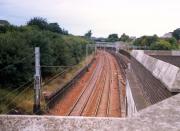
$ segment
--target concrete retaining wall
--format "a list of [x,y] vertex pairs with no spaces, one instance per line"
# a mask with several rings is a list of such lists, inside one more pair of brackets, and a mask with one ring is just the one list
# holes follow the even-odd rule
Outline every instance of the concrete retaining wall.
[[139,62],[148,70],[153,74],[153,76],[160,80],[166,86],[169,91],[174,92],[180,92],[180,68],[177,67],[173,65],[158,59],[152,57],[146,54],[145,54],[143,50],[133,50],[131,53],[132,56]]
[[127,110],[126,108],[127,112],[127,116],[129,117],[133,116],[133,114],[137,113],[137,109],[135,104],[134,99],[132,95],[132,93],[129,83],[128,79],[126,82],[126,94],[127,104],[126,102],[127,106]]
[[148,50],[146,51],[147,50],[143,51],[146,52],[144,53],[153,57],[161,60],[174,65],[180,68],[180,51],[152,51]]

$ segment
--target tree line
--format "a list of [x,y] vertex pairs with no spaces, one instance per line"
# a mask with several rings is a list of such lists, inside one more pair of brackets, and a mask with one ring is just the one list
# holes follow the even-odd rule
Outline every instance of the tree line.
[[166,38],[156,36],[158,35],[148,36],[143,36],[139,38],[133,39],[124,33],[123,33],[119,39],[118,34],[110,34],[107,39],[106,41],[111,42],[122,41],[127,43],[131,43],[136,46],[140,46],[147,47],[147,49],[156,50],[176,50],[180,49],[180,28],[177,29],[172,32],[171,31],[172,37]]
[[158,35],[150,36],[143,36],[139,38],[136,39],[133,43],[133,45],[142,46],[146,46],[150,48],[148,49],[155,50],[179,50],[180,48],[180,28],[176,29],[172,32],[169,33],[172,34],[172,37],[166,38],[156,36]]
[[152,36],[143,36],[139,38],[136,39],[133,43],[133,45],[140,46],[144,46],[149,47],[146,49],[157,50],[174,50],[179,49],[179,46],[176,39],[174,37],[170,38],[161,38],[156,35]]
[[129,36],[124,33],[123,33],[120,37],[119,39],[118,34],[113,33],[115,34],[110,34],[107,39],[106,41],[109,42],[114,42],[118,41],[129,42],[133,40],[129,37]]
[[[93,42],[88,39],[84,37],[80,37],[71,35],[65,30],[58,25],[58,23],[48,23],[46,19],[39,17],[35,17],[27,22],[27,24],[23,26],[6,25],[0,26],[0,87],[10,87],[15,88],[25,83],[34,76],[34,47],[40,47],[41,59],[41,65],[45,65],[52,66],[56,65],[59,66],[76,65],[82,60],[85,55],[85,49],[87,44],[92,44]],[[42,77],[46,77],[60,70],[59,68],[42,68]]]

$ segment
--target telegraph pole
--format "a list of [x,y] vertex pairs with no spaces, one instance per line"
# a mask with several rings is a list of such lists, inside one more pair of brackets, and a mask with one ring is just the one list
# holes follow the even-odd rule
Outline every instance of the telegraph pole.
[[41,84],[41,80],[40,73],[41,75],[40,66],[40,49],[39,47],[35,47],[35,71],[34,80],[35,78],[34,85],[34,102],[33,109],[33,113],[38,114],[40,113],[40,92]]
[[88,72],[88,43],[86,46],[86,66]]
[[97,53],[97,47],[95,43],[95,56]]

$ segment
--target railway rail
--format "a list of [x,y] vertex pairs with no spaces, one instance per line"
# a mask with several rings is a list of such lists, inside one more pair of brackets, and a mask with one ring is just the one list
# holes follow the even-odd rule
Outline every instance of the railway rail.
[[116,60],[111,54],[105,51],[100,50],[98,53],[94,62],[87,73],[81,78],[80,79],[69,91],[65,93],[52,109],[50,109],[49,113],[53,115],[70,116],[82,116],[113,117],[120,117],[121,115],[121,98],[120,96],[121,92],[121,88],[123,88],[119,86],[124,86],[123,84],[119,84],[121,73],[120,69]]

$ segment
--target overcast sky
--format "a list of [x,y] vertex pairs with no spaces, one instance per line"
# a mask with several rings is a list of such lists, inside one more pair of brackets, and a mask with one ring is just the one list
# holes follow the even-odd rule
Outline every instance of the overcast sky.
[[23,25],[31,18],[35,16],[39,16],[47,18],[48,22],[57,22],[71,33],[77,35],[82,35],[92,28],[93,36],[101,37],[107,37],[111,33],[117,33],[120,35],[123,33],[133,36],[151,35],[156,34],[160,36],[177,28],[180,28],[180,0],[0,0],[0,19],[5,19],[13,24],[18,25]]

